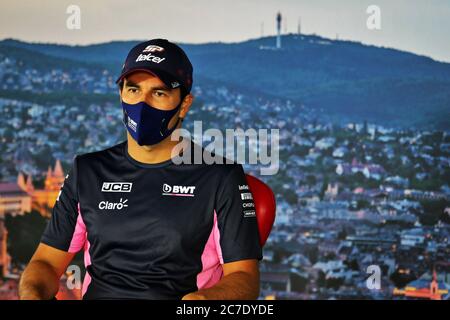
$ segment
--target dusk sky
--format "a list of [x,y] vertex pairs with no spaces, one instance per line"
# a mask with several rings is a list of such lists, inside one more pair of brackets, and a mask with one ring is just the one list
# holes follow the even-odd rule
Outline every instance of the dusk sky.
[[[177,1],[157,0],[147,1],[129,0],[125,1],[87,0],[68,1],[64,0],[17,0],[0,3],[0,39],[14,38],[26,41],[72,44],[88,44],[119,40],[141,40],[159,37],[166,38],[172,41],[185,43],[234,42],[275,34],[275,16],[278,10],[282,13],[284,20],[282,31],[297,32],[298,20],[301,16],[301,32],[307,34],[315,34],[334,39],[338,33],[339,39],[360,41],[366,44],[395,48],[428,56],[441,61],[450,62],[450,0],[345,0],[341,1],[329,0],[243,0],[239,1],[209,0],[181,0]],[[365,24],[369,14],[365,12],[369,5],[377,5],[381,10],[381,30],[369,30]],[[79,6],[81,13],[81,29],[71,30],[66,27],[66,21],[70,15],[65,12],[70,4]]]

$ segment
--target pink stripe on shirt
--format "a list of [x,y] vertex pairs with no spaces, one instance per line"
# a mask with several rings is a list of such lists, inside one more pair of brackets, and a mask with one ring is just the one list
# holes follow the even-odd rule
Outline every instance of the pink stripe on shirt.
[[197,286],[199,290],[204,288],[208,288],[214,285],[222,278],[223,272],[222,266],[223,262],[222,253],[220,245],[220,233],[218,228],[216,211],[214,209],[214,220],[213,227],[201,257],[202,263],[202,270],[197,276]]

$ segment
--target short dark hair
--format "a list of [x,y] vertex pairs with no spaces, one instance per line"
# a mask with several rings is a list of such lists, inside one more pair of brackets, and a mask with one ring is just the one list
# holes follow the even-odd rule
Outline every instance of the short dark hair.
[[119,89],[120,87],[120,92],[122,92],[124,84],[124,80],[123,79],[118,83]]

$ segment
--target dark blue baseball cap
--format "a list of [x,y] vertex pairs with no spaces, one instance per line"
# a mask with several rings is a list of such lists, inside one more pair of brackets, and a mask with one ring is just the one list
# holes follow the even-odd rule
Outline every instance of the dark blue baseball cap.
[[117,84],[134,71],[143,71],[151,73],[155,75],[163,81],[170,89],[174,89],[178,87],[184,87],[186,94],[191,91],[193,79],[193,68],[189,59],[183,50],[177,45],[165,39],[153,39],[138,44],[129,51],[120,75],[116,81]]

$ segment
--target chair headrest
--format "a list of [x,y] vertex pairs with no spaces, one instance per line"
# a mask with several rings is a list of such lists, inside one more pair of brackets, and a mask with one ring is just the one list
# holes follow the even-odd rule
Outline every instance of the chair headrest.
[[246,179],[253,197],[254,202],[259,233],[261,246],[263,246],[266,242],[271,230],[274,223],[276,212],[276,202],[274,194],[270,187],[262,181],[252,175],[246,174]]

